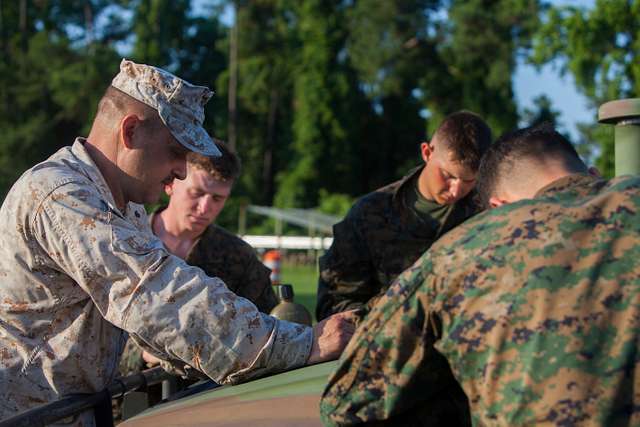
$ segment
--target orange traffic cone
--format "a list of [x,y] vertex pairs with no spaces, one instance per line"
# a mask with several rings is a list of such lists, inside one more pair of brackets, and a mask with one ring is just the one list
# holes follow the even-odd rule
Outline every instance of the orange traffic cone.
[[264,254],[263,259],[263,264],[271,269],[271,273],[270,278],[273,285],[281,284],[280,266],[281,268],[281,256],[280,251],[276,250],[269,250]]

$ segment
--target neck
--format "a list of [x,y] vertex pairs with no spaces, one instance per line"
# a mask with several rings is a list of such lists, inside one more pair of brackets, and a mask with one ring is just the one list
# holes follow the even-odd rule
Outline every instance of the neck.
[[530,171],[529,174],[523,175],[526,179],[522,181],[518,189],[522,198],[533,198],[539,190],[547,186],[557,180],[581,171],[571,170],[558,162],[548,162],[541,168],[530,167],[525,169]]
[[423,168],[418,177],[417,182],[417,188],[419,193],[426,199],[430,201],[433,201],[434,199],[428,189],[426,185],[426,181],[427,181],[424,177],[425,174],[426,176],[426,168],[427,167]]
[[175,216],[170,209],[171,205],[165,209],[156,215],[155,214],[152,224],[153,233],[158,236],[163,242],[170,252],[185,259],[190,249],[202,233],[186,230],[181,230]]
[[110,150],[104,146],[116,147],[115,144],[100,144],[101,139],[96,137],[92,131],[84,145],[88,154],[96,165],[104,179],[112,195],[117,208],[124,212],[127,202],[119,180],[118,168],[116,162],[115,147]]

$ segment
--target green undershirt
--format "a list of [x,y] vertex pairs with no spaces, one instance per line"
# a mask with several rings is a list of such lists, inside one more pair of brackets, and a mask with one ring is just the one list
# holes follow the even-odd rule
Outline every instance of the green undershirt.
[[437,235],[440,235],[444,224],[454,208],[454,204],[446,205],[441,205],[434,201],[426,199],[420,192],[418,186],[418,176],[412,180],[405,192],[405,205],[422,221],[428,223],[432,223]]

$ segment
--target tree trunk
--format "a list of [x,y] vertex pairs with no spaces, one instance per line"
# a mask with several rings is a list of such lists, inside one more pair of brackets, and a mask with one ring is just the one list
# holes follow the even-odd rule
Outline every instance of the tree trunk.
[[6,40],[4,22],[4,7],[3,2],[4,1],[0,0],[0,50],[2,50],[3,56],[5,59],[3,60],[9,59],[5,57],[7,56]]
[[21,37],[21,47],[24,53],[25,51],[26,53],[28,46],[27,23],[27,0],[20,0],[19,22]]
[[93,42],[94,38],[94,18],[93,9],[90,0],[86,0],[84,6],[85,33],[85,40],[88,46]]
[[263,159],[263,192],[265,199],[265,205],[272,205],[274,195],[275,161],[274,157],[277,128],[277,118],[279,99],[279,94],[277,89],[272,89],[270,95],[270,102],[267,129],[267,138],[265,139],[265,143]]
[[237,59],[239,15],[239,4],[235,3],[235,14],[234,23],[231,29],[230,40],[229,65],[229,71],[230,73],[228,87],[228,143],[232,150],[236,150],[237,102]]

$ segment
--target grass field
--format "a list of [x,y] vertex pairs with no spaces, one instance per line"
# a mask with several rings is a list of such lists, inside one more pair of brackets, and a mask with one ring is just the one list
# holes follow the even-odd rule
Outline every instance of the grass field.
[[284,264],[281,268],[282,283],[293,284],[295,298],[294,301],[303,304],[309,311],[312,315],[315,322],[315,312],[317,285],[318,276],[317,269],[315,265],[306,266],[306,265],[301,266]]

